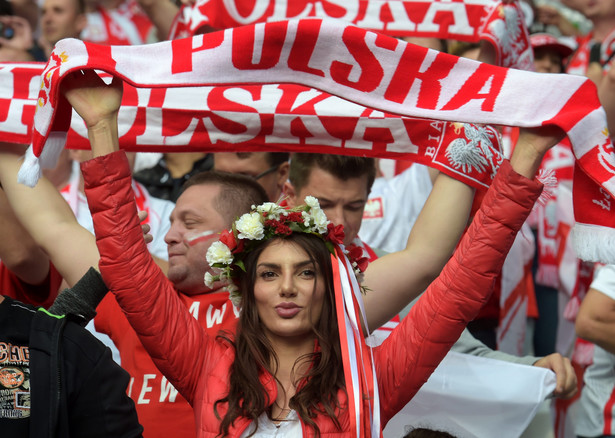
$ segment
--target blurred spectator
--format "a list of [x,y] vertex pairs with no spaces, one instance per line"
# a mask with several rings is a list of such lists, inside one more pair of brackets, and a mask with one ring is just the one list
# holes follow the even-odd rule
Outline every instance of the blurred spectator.
[[454,436],[446,432],[429,429],[423,428],[414,428],[405,434],[403,438],[455,438]]
[[289,153],[257,152],[232,152],[230,153],[214,153],[214,170],[243,174],[253,178],[266,190],[269,201],[274,202],[279,201],[284,185],[288,178],[290,164],[289,163]]
[[585,35],[590,32],[592,25],[590,20],[578,11],[569,8],[557,1],[542,1],[535,5],[534,12],[534,21],[530,28],[530,32],[544,32],[559,36],[579,37]]
[[156,30],[156,35],[158,40],[164,40],[169,39],[170,32],[176,17],[179,12],[179,8],[178,3],[171,0],[137,0],[140,6],[144,12],[150,19]]
[[154,42],[160,39],[151,21],[141,8],[136,0],[87,0],[86,7],[87,24],[81,36],[84,40],[100,44],[113,45],[139,45]]
[[[39,4],[36,0],[2,0],[0,3],[9,3],[12,10],[12,14],[24,18],[28,21],[30,27],[35,33],[38,29],[39,25],[39,17],[40,13]],[[2,8],[0,5],[0,9]]]
[[475,43],[460,41],[453,41],[449,44],[448,53],[453,55],[470,59],[478,59],[480,52],[481,47],[479,43]]
[[211,154],[199,153],[183,153],[165,153],[158,163],[154,166],[137,172],[133,175],[134,179],[145,186],[147,190],[152,196],[174,202],[176,201],[180,193],[182,185],[192,176],[202,171],[211,170],[213,165],[213,157]]
[[615,29],[615,0],[598,0],[587,2],[582,2],[578,0],[574,0],[569,6],[578,10],[586,16],[592,23],[592,28],[591,32],[584,36],[577,38],[578,47],[570,58],[566,68],[566,72],[574,74],[585,75],[598,84],[600,82],[602,73],[599,68],[595,74],[590,74],[589,70],[590,62],[590,55],[593,47],[596,47],[599,52],[599,46]]
[[31,25],[27,19],[14,14],[12,4],[5,0],[0,0],[0,62],[21,62],[46,61],[47,57],[34,42],[32,29]]
[[545,33],[538,33],[530,36],[530,42],[533,50],[535,70],[540,73],[563,73],[564,69],[564,61],[574,52],[574,47],[559,39],[552,35]]
[[39,44],[43,49],[48,57],[56,43],[63,38],[79,38],[81,33],[85,27],[86,23],[84,0],[44,0],[42,4],[41,13],[41,36],[39,39]]

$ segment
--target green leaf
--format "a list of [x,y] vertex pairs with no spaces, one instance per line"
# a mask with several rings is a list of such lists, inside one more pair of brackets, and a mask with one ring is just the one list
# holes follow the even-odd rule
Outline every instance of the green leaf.
[[325,244],[327,248],[331,254],[335,254],[335,248],[332,242],[328,241],[324,241]]

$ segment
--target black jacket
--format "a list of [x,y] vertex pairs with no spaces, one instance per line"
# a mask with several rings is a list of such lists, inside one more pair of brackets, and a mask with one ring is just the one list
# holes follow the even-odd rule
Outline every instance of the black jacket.
[[125,392],[130,379],[128,373],[113,361],[110,350],[85,329],[72,320],[71,315],[59,317],[39,309],[32,320],[29,345],[30,358],[31,405],[30,438],[72,437],[105,438],[141,437],[143,429],[139,424],[134,404]]

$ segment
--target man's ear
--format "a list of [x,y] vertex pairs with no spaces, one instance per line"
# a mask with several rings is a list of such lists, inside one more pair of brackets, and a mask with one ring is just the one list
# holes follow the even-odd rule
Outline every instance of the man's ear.
[[279,189],[282,193],[285,188],[285,185],[288,181],[290,163],[289,162],[285,162],[281,164],[280,164],[277,170],[277,185]]
[[297,194],[296,194],[294,186],[288,180],[284,183],[283,188],[283,192],[286,197],[286,200],[289,207],[293,207],[297,205]]

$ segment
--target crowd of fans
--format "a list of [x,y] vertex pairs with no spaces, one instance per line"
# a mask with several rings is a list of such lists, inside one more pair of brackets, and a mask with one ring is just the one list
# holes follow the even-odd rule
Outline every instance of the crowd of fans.
[[[371,327],[402,320],[412,306],[408,304],[438,276],[481,201],[467,187],[461,188],[424,166],[363,158],[282,152],[164,153],[153,165],[135,170],[130,182],[141,215],[144,237],[154,261],[166,277],[159,289],[173,292],[205,331],[214,336],[221,330],[233,331],[239,312],[229,301],[224,285],[206,286],[202,278],[209,269],[205,256],[213,236],[232,225],[234,219],[262,202],[282,202],[290,208],[302,204],[306,196],[315,196],[331,223],[345,225],[345,246],[357,245],[376,268],[366,273],[368,284],[388,283],[379,272],[377,260],[397,252],[413,257],[404,297],[365,298]],[[91,296],[97,313],[87,328],[110,348],[123,370],[117,369],[97,346],[69,357],[60,368],[68,379],[77,366],[89,367],[98,362],[112,371],[85,386],[73,379],[61,397],[59,429],[68,436],[87,432],[87,436],[195,436],[194,399],[185,400],[184,394],[197,397],[196,388],[177,390],[173,384],[179,377],[164,374],[173,365],[151,357],[115,299],[104,285],[78,282],[99,259],[84,178],[78,163],[92,161],[90,151],[64,151],[57,166],[31,191],[15,184],[18,156],[24,152],[19,146],[3,144],[0,151],[0,286],[12,311],[0,309],[0,342],[36,350],[34,332],[19,337],[15,327],[30,327],[35,308],[19,313],[20,324],[4,319],[17,312],[19,301],[49,309],[60,290],[69,287]],[[529,437],[615,438],[615,271],[611,265],[591,264],[561,254],[570,254],[569,233],[562,211],[571,212],[570,194],[574,163],[569,143],[560,142],[546,153],[541,168],[558,178],[550,199],[535,208],[514,244],[532,242],[512,264],[529,267],[518,283],[524,296],[522,342],[511,348],[507,339],[507,293],[500,276],[493,295],[452,350],[551,369],[557,374],[556,398],[547,401],[554,419]],[[0,63],[45,62],[59,39],[76,38],[104,45],[148,44],[166,39],[181,5],[170,0],[0,0]],[[524,3],[536,73],[585,75],[595,83],[610,125],[615,118],[615,70],[610,68],[615,38],[615,0],[567,0],[536,4]],[[31,418],[29,396],[17,407],[17,391],[37,381],[27,359],[19,358],[0,369],[0,425],[20,437],[30,429],[10,422]],[[484,60],[481,43],[407,38],[410,42],[471,59]],[[70,321],[63,349],[73,351],[83,335]],[[275,407],[267,414],[276,426],[291,418],[287,404]],[[501,131],[509,157],[522,134],[513,128]],[[98,405],[77,420],[70,418],[74,403]],[[446,432],[428,431],[416,425],[406,436],[453,436]],[[427,198],[447,195],[455,202],[434,208]],[[82,389],[93,394],[86,401],[71,398]],[[95,179],[96,165],[90,165],[90,186]],[[21,374],[21,379],[7,381],[6,373]],[[134,416],[129,400],[124,398],[124,388],[137,410]],[[116,393],[104,393],[105,386],[114,386]],[[127,154],[132,169],[135,154]],[[37,400],[32,389],[32,412]],[[122,407],[114,411],[105,402]]]

